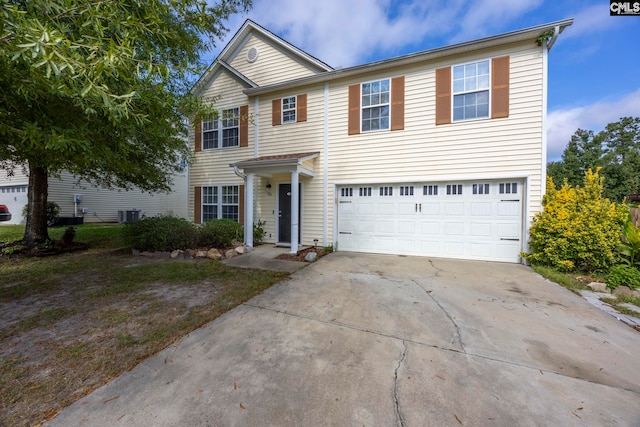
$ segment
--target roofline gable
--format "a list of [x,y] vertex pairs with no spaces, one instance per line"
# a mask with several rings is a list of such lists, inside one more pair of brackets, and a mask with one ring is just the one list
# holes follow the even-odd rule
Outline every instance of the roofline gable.
[[549,49],[558,35],[563,32],[565,28],[573,24],[573,18],[549,23],[501,34],[423,51],[341,69],[336,69],[312,76],[304,77],[274,84],[252,88],[245,89],[244,94],[252,96],[279,90],[290,89],[309,84],[329,81],[350,76],[433,60],[447,56],[529,40],[535,41],[549,32],[554,32],[549,43]]

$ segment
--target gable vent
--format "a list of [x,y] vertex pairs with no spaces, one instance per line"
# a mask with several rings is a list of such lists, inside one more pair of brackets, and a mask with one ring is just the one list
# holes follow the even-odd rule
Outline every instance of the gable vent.
[[247,52],[246,57],[247,62],[252,63],[256,61],[258,57],[259,53],[258,49],[255,47],[250,47]]

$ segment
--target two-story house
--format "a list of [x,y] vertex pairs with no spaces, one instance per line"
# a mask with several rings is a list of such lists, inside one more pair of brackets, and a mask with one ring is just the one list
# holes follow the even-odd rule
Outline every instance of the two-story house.
[[197,223],[217,218],[230,218],[245,224],[245,243],[253,245],[252,223],[264,220],[267,242],[290,247],[293,254],[301,245],[333,245],[337,250],[515,262],[520,262],[520,252],[527,249],[528,228],[535,213],[540,211],[546,172],[547,53],[560,33],[573,22],[569,19],[490,37],[342,69],[334,69],[248,19],[193,88],[198,96],[214,100],[219,115],[194,122],[191,140],[195,155],[189,178],[190,217]]

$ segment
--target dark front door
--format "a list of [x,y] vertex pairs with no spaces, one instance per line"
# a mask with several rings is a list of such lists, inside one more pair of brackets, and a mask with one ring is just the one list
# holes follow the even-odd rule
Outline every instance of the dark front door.
[[291,184],[280,184],[279,189],[279,232],[278,241],[282,243],[291,243]]
[[[291,184],[279,184],[278,199],[279,210],[278,219],[278,243],[291,243]],[[299,214],[298,229],[298,234],[300,239],[300,216]],[[301,190],[300,192],[299,191],[299,205],[301,201]],[[301,189],[300,185],[299,189]]]

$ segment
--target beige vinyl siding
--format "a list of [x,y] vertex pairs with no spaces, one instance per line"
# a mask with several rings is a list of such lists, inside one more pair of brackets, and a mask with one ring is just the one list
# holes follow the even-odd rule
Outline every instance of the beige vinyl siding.
[[80,181],[79,186],[73,176],[65,171],[59,178],[50,178],[48,200],[56,202],[60,207],[60,216],[70,217],[74,215],[74,194],[79,194],[83,196],[83,201],[78,204],[78,216],[83,216],[80,209],[85,208],[89,211],[84,215],[84,222],[118,222],[118,210],[139,210],[140,214],[148,217],[162,214],[165,215],[169,214],[185,218],[187,214],[187,171],[174,176],[174,190],[170,193],[158,193],[150,194],[137,189],[127,191],[116,188],[112,190],[93,186],[85,181]]
[[[314,71],[273,45],[267,43],[261,38],[252,33],[244,45],[234,56],[230,62],[230,65],[258,85],[262,86],[302,77],[313,75]],[[251,63],[246,60],[246,52],[252,47],[257,48],[259,55],[256,61]]]
[[[436,63],[363,76],[356,80],[348,80],[332,85],[330,97],[329,139],[330,164],[329,171],[331,183],[366,182],[376,183],[412,181],[480,179],[507,177],[530,177],[528,193],[531,202],[528,214],[529,219],[540,210],[541,192],[542,142],[542,51],[533,44],[514,46],[497,51],[479,52],[472,56],[447,58]],[[474,120],[435,126],[435,69],[505,55],[510,55],[510,114],[509,118]],[[382,131],[349,136],[347,132],[348,86],[359,82],[381,78],[389,78],[405,74],[405,130],[396,132]]]
[[[301,236],[303,245],[313,245],[313,239],[319,239],[319,244],[322,244],[323,234],[323,183],[324,157],[323,153],[324,135],[324,87],[315,87],[308,90],[300,90],[293,92],[276,93],[260,97],[260,113],[258,119],[259,129],[259,156],[264,156],[319,151],[319,157],[307,162],[303,165],[314,171],[315,176],[311,178],[300,176],[303,190],[302,198]],[[259,220],[266,221],[267,242],[275,242],[277,238],[275,223],[277,219],[276,205],[278,183],[291,183],[290,174],[279,174],[270,179],[260,179],[256,186],[258,193],[258,206],[262,208],[257,213]],[[300,94],[307,94],[307,121],[290,123],[273,126],[271,120],[272,100]],[[267,193],[266,186],[268,181],[272,186],[271,190]]]
[[[248,135],[249,147],[234,147],[211,149],[196,152],[190,170],[190,176],[188,204],[188,219],[194,220],[194,186],[227,185],[243,185],[243,180],[235,174],[229,164],[241,160],[245,160],[253,157],[254,143],[254,128],[253,123],[254,117],[253,104],[241,91],[245,88],[226,71],[220,71],[203,91],[202,96],[206,99],[216,99],[215,105],[219,110],[248,105],[249,118]],[[191,128],[190,143],[194,147],[194,133],[197,129]]]

